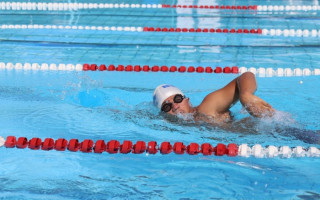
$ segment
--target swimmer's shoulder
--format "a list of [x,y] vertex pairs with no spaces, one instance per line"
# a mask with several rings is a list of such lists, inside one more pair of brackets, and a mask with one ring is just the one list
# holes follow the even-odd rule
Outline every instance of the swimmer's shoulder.
[[195,107],[195,114],[194,116],[195,120],[200,121],[204,121],[212,123],[213,122],[218,123],[227,122],[231,120],[232,119],[230,113],[230,111],[224,112],[225,113],[211,112],[203,111],[199,110],[199,107]]
[[200,105],[196,107],[196,111],[200,114],[214,117],[220,113],[218,112],[214,102],[212,102],[208,103],[208,102],[204,100]]

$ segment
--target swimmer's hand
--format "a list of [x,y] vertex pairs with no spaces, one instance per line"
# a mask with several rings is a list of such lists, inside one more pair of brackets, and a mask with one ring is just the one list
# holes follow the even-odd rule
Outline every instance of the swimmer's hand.
[[275,111],[272,107],[272,106],[262,99],[252,94],[248,93],[244,94],[243,93],[240,97],[240,101],[245,108],[252,116],[261,118],[262,117],[271,117],[274,115]]

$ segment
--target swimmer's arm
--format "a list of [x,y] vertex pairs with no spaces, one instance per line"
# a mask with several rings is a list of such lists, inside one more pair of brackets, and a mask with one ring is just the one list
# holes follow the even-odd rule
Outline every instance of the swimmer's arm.
[[237,77],[224,87],[207,95],[202,102],[198,107],[198,111],[204,114],[213,116],[218,113],[224,113],[228,111],[231,106],[239,100],[239,92],[237,86]]
[[273,115],[275,111],[272,107],[272,106],[260,98],[254,95],[255,90],[256,92],[257,86],[257,85],[254,73],[247,72],[240,76],[237,80],[237,85],[239,92],[239,98],[241,103],[245,108],[251,115],[256,117],[271,116]]
[[271,106],[264,101],[258,97],[254,95],[255,90],[256,92],[257,86],[256,80],[254,74],[250,72],[246,72],[241,75],[232,81],[223,88],[211,93],[205,97],[202,103],[198,107],[199,112],[208,115],[214,115],[217,113],[223,113],[228,111],[232,105],[236,103],[240,98],[240,101],[250,114],[257,117],[261,117],[265,112],[271,113],[275,112],[274,111]]

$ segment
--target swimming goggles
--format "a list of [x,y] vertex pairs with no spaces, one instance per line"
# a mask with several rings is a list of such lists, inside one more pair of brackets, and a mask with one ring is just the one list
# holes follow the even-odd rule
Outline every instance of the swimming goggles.
[[[173,107],[173,103],[172,103],[168,101],[167,101],[163,103],[161,109],[161,111],[165,112],[169,112],[172,108]],[[181,103],[185,97],[186,96],[184,96],[180,94],[176,94],[173,99],[173,102],[176,103]]]

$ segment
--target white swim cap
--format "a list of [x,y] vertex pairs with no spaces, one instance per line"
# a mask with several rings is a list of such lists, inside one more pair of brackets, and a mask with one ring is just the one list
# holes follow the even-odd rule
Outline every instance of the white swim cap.
[[153,96],[153,101],[154,105],[160,109],[161,109],[162,104],[164,101],[164,100],[173,95],[178,94],[184,95],[181,90],[171,85],[165,84],[163,84],[159,86],[155,89]]

